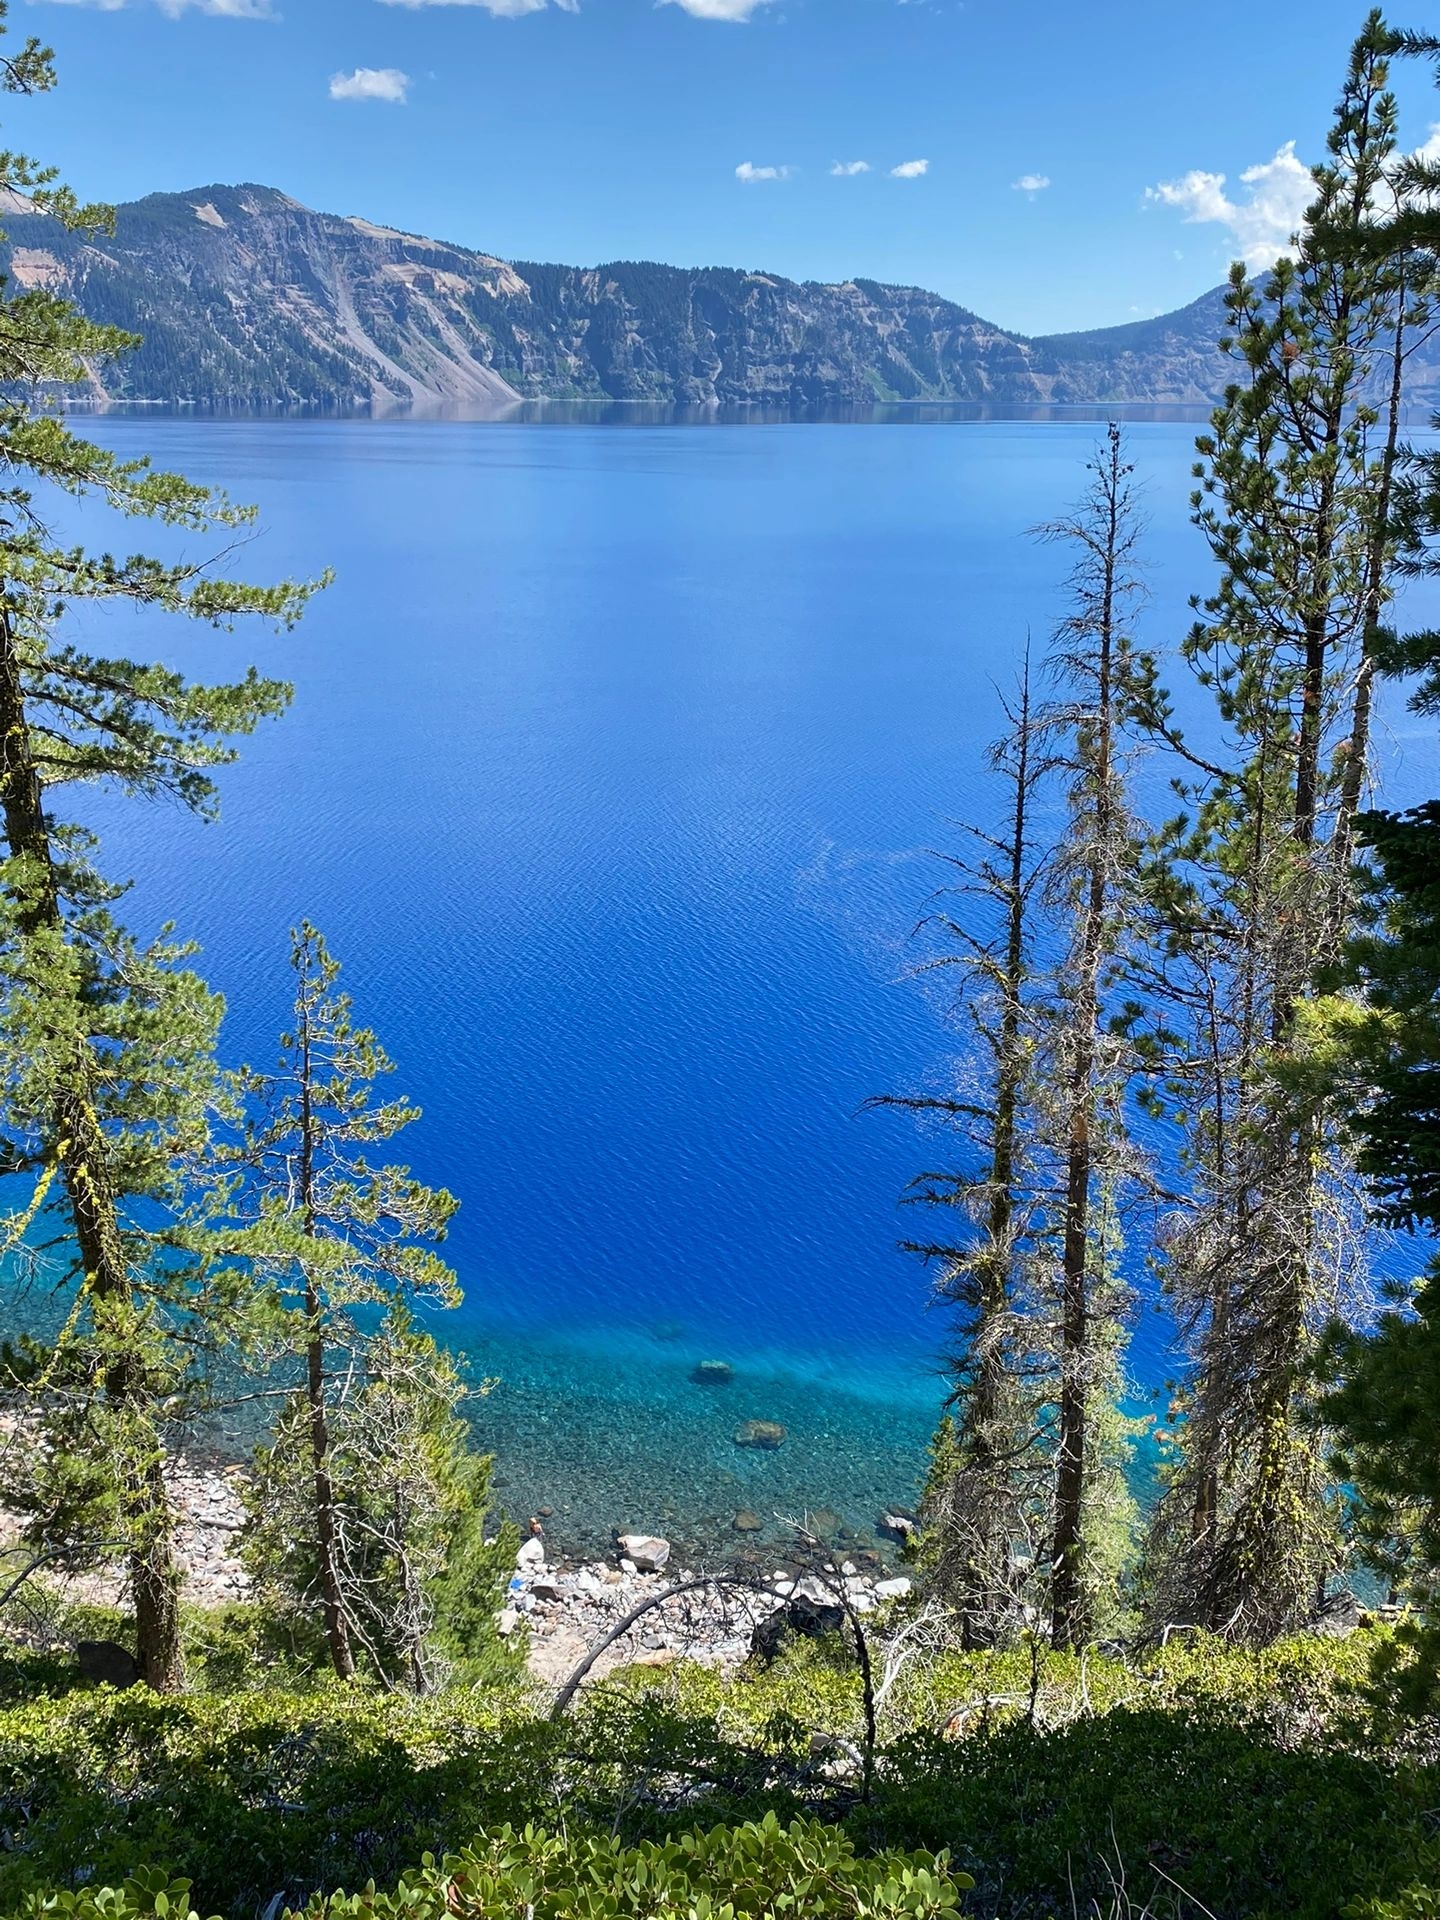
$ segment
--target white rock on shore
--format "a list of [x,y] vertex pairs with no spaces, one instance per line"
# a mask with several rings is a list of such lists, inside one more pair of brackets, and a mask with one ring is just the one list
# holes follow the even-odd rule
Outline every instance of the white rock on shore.
[[[881,1579],[858,1572],[819,1575],[778,1570],[762,1586],[708,1587],[674,1596],[641,1617],[631,1631],[596,1660],[590,1677],[599,1678],[623,1665],[664,1665],[683,1657],[713,1666],[737,1666],[749,1656],[753,1630],[793,1596],[822,1605],[845,1599],[856,1614],[867,1614],[912,1590],[909,1579]],[[528,1663],[531,1673],[546,1685],[559,1686],[595,1644],[637,1605],[697,1576],[688,1569],[667,1567],[664,1575],[641,1570],[627,1554],[618,1569],[600,1561],[553,1569],[543,1584],[528,1587],[524,1615],[529,1632]]]

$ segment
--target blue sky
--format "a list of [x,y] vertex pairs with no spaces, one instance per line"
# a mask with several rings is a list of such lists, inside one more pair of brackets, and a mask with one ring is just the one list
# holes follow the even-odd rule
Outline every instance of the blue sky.
[[[517,257],[587,264],[622,257],[761,268],[802,278],[865,276],[930,286],[1004,325],[1031,332],[1114,323],[1178,306],[1216,283],[1235,252],[1264,253],[1304,201],[1303,162],[1318,155],[1348,45],[1364,13],[1357,0],[869,0],[281,0],[14,0],[12,30],[38,33],[56,47],[62,84],[48,99],[10,104],[7,136],[54,160],[85,195],[119,200],[218,181],[274,184],[308,203]],[[1440,110],[1429,76],[1418,68],[1402,79],[1408,131],[1421,143]]]

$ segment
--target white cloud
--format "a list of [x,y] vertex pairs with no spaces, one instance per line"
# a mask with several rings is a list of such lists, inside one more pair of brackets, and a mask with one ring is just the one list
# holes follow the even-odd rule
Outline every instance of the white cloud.
[[1270,161],[1246,169],[1240,176],[1240,184],[1249,190],[1243,200],[1233,200],[1225,193],[1226,175],[1198,170],[1146,190],[1145,203],[1179,209],[1188,223],[1215,223],[1227,227],[1238,255],[1252,272],[1266,269],[1292,250],[1291,244],[1316,193],[1309,169],[1296,157],[1294,141],[1283,145]]
[[178,18],[184,13],[191,10],[208,16],[243,20],[272,19],[279,17],[267,0],[156,0],[160,10],[170,18]]
[[[158,9],[172,20],[190,11],[213,17],[246,20],[273,20],[280,17],[268,0],[155,0]],[[94,10],[109,12],[121,10],[128,4],[128,0],[48,0],[48,4],[62,4],[88,7]]]
[[[1432,172],[1440,165],[1440,123],[1432,123],[1426,140],[1405,158],[1395,171],[1403,176],[1404,168],[1416,164]],[[1398,201],[1413,209],[1423,209],[1432,213],[1440,202],[1440,195],[1431,187],[1422,188],[1410,183],[1397,184],[1391,196],[1392,203]],[[1388,217],[1388,208],[1379,208],[1381,217]]]
[[[550,0],[382,0],[382,4],[400,6],[413,10],[434,6],[482,7],[496,18],[520,18],[546,9]],[[578,0],[554,0],[555,5],[563,12],[579,12]]]
[[789,178],[793,170],[788,166],[756,166],[748,161],[739,164],[735,169],[735,178],[745,183],[753,183],[779,181]]
[[677,4],[692,17],[703,20],[736,23],[747,23],[760,5],[768,4],[768,0],[656,0],[656,4]]
[[358,67],[349,73],[335,73],[329,81],[329,98],[338,101],[379,101],[398,104],[407,103],[410,76],[401,70],[393,68],[379,69]]
[[890,169],[890,177],[900,179],[911,179],[923,176],[928,172],[929,164],[928,159],[915,159],[898,164]]
[[1024,193],[1032,199],[1039,193],[1050,187],[1052,183],[1049,176],[1036,172],[1030,172],[1022,175],[1011,183],[1012,190]]
[[835,177],[853,177],[871,171],[869,163],[863,160],[856,160],[848,162],[835,162],[829,170],[831,175]]

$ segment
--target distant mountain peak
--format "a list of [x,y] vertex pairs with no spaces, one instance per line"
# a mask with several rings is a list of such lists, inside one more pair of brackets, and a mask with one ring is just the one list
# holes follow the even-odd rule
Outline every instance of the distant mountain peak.
[[115,234],[96,241],[65,231],[21,196],[7,195],[0,216],[26,223],[7,243],[5,270],[21,283],[65,287],[89,317],[143,336],[137,353],[93,370],[92,391],[103,397],[223,407],[344,409],[508,404],[527,397],[795,407],[929,400],[1021,404],[1211,402],[1223,388],[1227,367],[1217,349],[1223,292],[1212,291],[1178,312],[1113,328],[1027,340],[934,293],[857,277],[834,284],[796,282],[769,270],[681,269],[650,262],[611,262],[588,268],[509,260],[351,215],[319,213],[273,187],[251,182],[153,194],[118,208]]

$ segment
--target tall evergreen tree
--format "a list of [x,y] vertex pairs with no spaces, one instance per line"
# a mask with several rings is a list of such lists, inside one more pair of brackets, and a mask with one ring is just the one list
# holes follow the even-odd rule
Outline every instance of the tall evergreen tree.
[[[1353,1119],[1360,1170],[1370,1178],[1379,1217],[1391,1226],[1440,1238],[1440,800],[1405,812],[1362,815],[1359,832],[1376,857],[1374,922],[1350,947],[1351,974],[1364,1000],[1339,997],[1314,1013],[1326,1064]],[[1401,1638],[1410,1662],[1401,1670],[1402,1694],[1411,1706],[1433,1710],[1440,1693],[1440,1441],[1440,1258],[1433,1258],[1416,1283],[1394,1287],[1390,1308],[1364,1329],[1332,1328],[1325,1357],[1329,1386],[1324,1411],[1339,1433],[1337,1472],[1353,1491],[1362,1546],[1421,1612]]]
[[[1202,754],[1177,736],[1162,698],[1151,701],[1150,726],[1189,763],[1180,787],[1187,808],[1165,830],[1151,875],[1154,943],[1148,981],[1171,1033],[1164,1054],[1191,1193],[1162,1252],[1162,1274],[1181,1316],[1189,1353],[1178,1463],[1158,1514],[1154,1561],[1162,1615],[1266,1639],[1305,1619],[1334,1560],[1335,1544],[1307,1382],[1318,1331],[1357,1279],[1348,1233],[1348,1184],[1336,1115],[1305,1071],[1303,1004],[1336,956],[1354,907],[1349,873],[1354,815],[1363,793],[1375,651],[1391,586],[1398,375],[1415,286],[1369,244],[1396,168],[1396,116],[1386,68],[1390,36],[1376,13],[1356,43],[1305,228],[1293,254],[1257,285],[1236,268],[1228,297],[1231,351],[1241,369],[1200,444],[1195,514],[1222,572],[1183,649],[1196,682],[1213,697],[1223,744]],[[1368,397],[1378,388],[1390,397],[1378,412]]]
[[1154,671],[1134,647],[1130,620],[1141,586],[1135,569],[1140,526],[1120,429],[1110,426],[1088,493],[1075,513],[1043,530],[1078,553],[1070,579],[1072,611],[1059,630],[1047,663],[1059,695],[1044,717],[1044,733],[1055,769],[1064,781],[1065,825],[1049,866],[1050,908],[1064,953],[1055,975],[1044,1048],[1056,1153],[1061,1162],[1058,1404],[1055,1515],[1051,1578],[1052,1633],[1058,1647],[1080,1647],[1093,1635],[1097,1594],[1089,1515],[1102,1481],[1116,1494],[1114,1462],[1107,1457],[1124,1350],[1122,1293],[1116,1275],[1115,1200],[1131,1169],[1123,1099],[1134,1065],[1134,1050],[1110,1001],[1133,924],[1139,847],[1129,790],[1124,736],[1138,687],[1147,688]]
[[378,1100],[375,1083],[394,1069],[374,1033],[354,1023],[349,996],[338,989],[339,967],[313,925],[293,932],[294,1010],[275,1071],[241,1070],[234,1089],[250,1123],[230,1154],[215,1232],[250,1263],[278,1306],[282,1344],[301,1362],[304,1379],[259,1458],[250,1550],[253,1563],[288,1607],[317,1613],[336,1674],[350,1680],[362,1657],[376,1675],[426,1687],[434,1589],[443,1576],[459,1513],[483,1509],[484,1467],[466,1459],[457,1409],[464,1392],[453,1365],[409,1316],[414,1304],[452,1307],[460,1300],[456,1278],[428,1243],[442,1240],[458,1204],[450,1193],[425,1187],[398,1163],[374,1164],[366,1149],[388,1143],[420,1116],[407,1100]]
[[957,1002],[963,1029],[979,1053],[975,1082],[952,1093],[886,1097],[876,1102],[937,1119],[967,1142],[973,1164],[960,1172],[933,1170],[919,1175],[905,1194],[908,1202],[935,1209],[936,1232],[904,1240],[901,1247],[938,1267],[936,1297],[953,1310],[949,1406],[937,1432],[922,1507],[921,1553],[932,1585],[955,1612],[966,1646],[998,1645],[1018,1632],[1048,1543],[1050,1505],[1034,1333],[1027,1323],[1026,1263],[1033,1256],[1038,1197],[1030,1123],[1034,1037],[1031,945],[1040,873],[1030,819],[1042,766],[1037,758],[1028,663],[1005,736],[992,751],[991,764],[1009,790],[1009,820],[1000,835],[975,831],[976,854],[947,857],[956,877],[925,924],[943,937],[947,949],[921,971],[960,969]]
[[[200,1085],[216,1012],[193,977],[176,973],[163,947],[141,954],[107,914],[113,891],[95,878],[78,836],[52,813],[53,797],[67,783],[105,783],[136,797],[173,797],[203,813],[213,808],[212,770],[234,756],[231,742],[283,708],[288,690],[251,673],[238,683],[201,687],[169,668],[90,653],[67,638],[69,609],[88,601],[179,613],[216,625],[252,613],[287,625],[300,613],[306,591],[289,584],[262,588],[224,578],[205,564],[96,553],[56,539],[46,521],[46,502],[58,494],[193,534],[230,536],[253,517],[218,494],[91,444],[26,399],[43,383],[82,380],[87,365],[131,344],[112,329],[94,327],[49,289],[0,289],[0,458],[12,480],[0,493],[0,804],[6,857],[0,870],[5,956],[9,1167],[54,1175],[71,1230],[79,1305],[69,1331],[79,1343],[64,1368],[73,1390],[90,1395],[107,1439],[85,1459],[66,1450],[94,1514],[107,1484],[130,1568],[141,1671],[153,1687],[174,1689],[183,1680],[170,1515],[163,1477],[162,1410],[171,1371],[158,1360],[154,1265],[160,1256],[151,1214],[134,1204],[157,1199],[178,1133],[196,1124],[185,1105]],[[70,228],[104,226],[106,210],[84,207],[25,155],[0,154],[0,188],[27,195]],[[18,94],[45,92],[55,83],[51,52],[32,39],[0,65],[0,86]],[[72,1505],[49,1516],[62,1532],[78,1524]]]
[[[1130,637],[1139,526],[1120,434],[1112,428],[1092,469],[1092,486],[1073,514],[1041,531],[1075,550],[1070,607],[1046,660],[1055,698],[1036,710],[1027,671],[1009,733],[991,758],[1010,789],[1009,821],[1002,835],[979,835],[980,858],[953,860],[961,880],[932,924],[948,948],[932,965],[962,969],[961,1012],[979,1048],[972,1084],[957,1092],[884,1101],[938,1118],[961,1133],[971,1150],[966,1169],[920,1175],[907,1197],[948,1211],[954,1229],[904,1244],[939,1267],[938,1295],[957,1309],[951,1409],[936,1435],[923,1509],[922,1549],[934,1585],[956,1609],[969,1644],[995,1644],[1048,1605],[1056,1644],[1078,1647],[1117,1616],[1118,1561],[1108,1535],[1131,1530],[1126,1422],[1120,1412],[1128,1293],[1118,1277],[1117,1203],[1133,1172],[1123,1110],[1133,1051],[1113,1000],[1139,856],[1122,735],[1137,692],[1153,673]],[[1058,782],[1064,825],[1047,845],[1036,825]]]
[[[1341,990],[1313,1011],[1310,1024],[1322,1073],[1330,1075],[1332,1096],[1350,1117],[1359,1169],[1368,1178],[1378,1219],[1412,1234],[1440,1235],[1440,821],[1440,800],[1403,812],[1375,811],[1357,816],[1354,835],[1371,856],[1365,925],[1348,946]],[[1419,1610],[1398,1635],[1389,1678],[1403,1706],[1433,1711],[1440,1696],[1440,1592],[1440,1443],[1440,1260],[1433,1259],[1413,1281],[1392,1286],[1386,1311],[1365,1327],[1332,1326],[1327,1344],[1324,1413],[1337,1432],[1336,1473],[1351,1490],[1361,1548]],[[1440,249],[1440,165],[1417,154],[1395,167],[1390,213],[1368,237],[1370,257],[1387,265],[1424,296],[1433,288]],[[1386,509],[1398,532],[1402,573],[1429,576],[1440,570],[1440,457],[1423,446],[1392,460]],[[1377,608],[1368,653],[1372,671],[1409,682],[1414,712],[1440,714],[1440,634],[1430,630],[1400,635],[1384,628]],[[1393,33],[1388,50],[1433,61],[1440,77],[1440,39],[1428,34]]]

